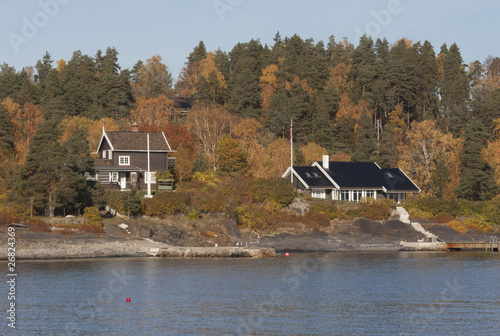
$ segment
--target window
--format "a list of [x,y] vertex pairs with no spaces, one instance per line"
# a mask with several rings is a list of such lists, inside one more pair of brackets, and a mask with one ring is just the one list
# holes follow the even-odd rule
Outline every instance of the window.
[[341,200],[348,201],[349,201],[349,190],[342,190],[341,193]]
[[119,156],[119,165],[122,166],[126,166],[130,165],[130,156]]
[[102,152],[102,158],[105,159],[106,159],[106,156],[107,152],[108,151],[104,150]]
[[112,160],[113,155],[112,154],[112,150],[108,150],[108,156],[109,160]]
[[111,181],[114,182],[118,182],[118,176],[119,176],[118,172],[112,172],[111,175]]
[[311,192],[311,197],[314,198],[319,198],[324,199],[326,198],[326,194],[325,189],[312,189]]
[[149,183],[147,182],[150,181],[150,183],[155,184],[156,182],[156,172],[150,172],[152,173],[145,172],[145,183]]

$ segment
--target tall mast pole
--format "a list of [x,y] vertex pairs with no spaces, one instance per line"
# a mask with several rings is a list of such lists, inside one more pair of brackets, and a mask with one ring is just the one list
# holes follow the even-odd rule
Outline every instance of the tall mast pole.
[[290,139],[291,157],[291,168],[290,173],[292,186],[293,184],[293,121],[291,118],[290,131]]
[[148,168],[147,191],[147,198],[151,198],[151,180],[150,161],[150,136],[148,131],[147,136],[147,154]]

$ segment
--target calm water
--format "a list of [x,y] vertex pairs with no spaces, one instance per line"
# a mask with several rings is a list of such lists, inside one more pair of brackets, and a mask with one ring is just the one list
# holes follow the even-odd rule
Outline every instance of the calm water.
[[[6,329],[7,290],[5,283],[0,289],[3,314],[0,335],[15,335],[500,335],[500,253],[461,253],[361,253],[299,254],[271,259],[249,260],[206,259],[202,260],[142,259],[117,259],[21,262],[18,266],[18,308],[17,333]],[[6,277],[6,263],[1,263]]]

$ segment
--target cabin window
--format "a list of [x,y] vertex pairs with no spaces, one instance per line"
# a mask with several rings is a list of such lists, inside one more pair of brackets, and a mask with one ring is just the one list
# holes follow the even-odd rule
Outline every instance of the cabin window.
[[122,166],[129,166],[130,164],[130,156],[119,156],[119,165]]
[[102,152],[102,158],[105,159],[106,159],[106,156],[107,152],[108,151],[104,150]]
[[112,154],[112,150],[108,150],[108,159],[111,160],[112,160],[113,155]]
[[151,173],[145,172],[145,183],[151,182],[149,183],[155,184],[156,182],[156,172],[149,172]]
[[111,175],[111,181],[114,182],[118,182],[118,178],[119,176],[118,172],[112,172]]

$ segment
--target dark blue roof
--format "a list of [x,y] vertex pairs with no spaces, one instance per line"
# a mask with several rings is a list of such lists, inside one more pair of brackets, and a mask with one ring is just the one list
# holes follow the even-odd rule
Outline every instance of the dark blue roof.
[[[419,188],[398,168],[381,169],[375,162],[329,162],[329,169],[325,169],[326,172],[335,183],[342,189],[380,189],[384,188],[390,191],[402,191],[419,192]],[[333,187],[332,183],[323,173],[321,169],[315,166],[303,167],[305,166],[298,166],[293,168],[309,187]],[[318,166],[322,166],[321,162],[317,162]]]
[[[341,188],[381,188],[383,185],[383,181],[381,178],[381,174],[379,166],[373,162],[329,162],[329,170],[325,170]],[[321,165],[321,161],[317,163]]]
[[327,177],[323,174],[319,168],[312,166],[296,166],[298,167],[293,167],[296,173],[306,182],[309,187],[331,187],[332,184]]

